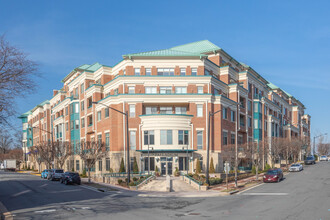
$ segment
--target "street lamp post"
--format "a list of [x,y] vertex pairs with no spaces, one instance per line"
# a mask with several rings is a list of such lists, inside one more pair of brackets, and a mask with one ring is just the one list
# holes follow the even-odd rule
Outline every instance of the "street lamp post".
[[124,112],[120,111],[116,109],[106,105],[102,103],[96,102],[92,102],[92,104],[100,104],[108,108],[124,115],[126,120],[126,134],[127,150],[126,148],[127,154],[127,182],[130,183],[130,161],[129,138],[128,120],[128,111]]
[[315,143],[316,138],[317,138],[327,135],[327,133],[322,134],[317,136],[314,136],[313,140],[314,138],[313,143],[314,141],[313,147],[313,151],[311,148],[311,154],[314,155],[315,154],[316,142]]

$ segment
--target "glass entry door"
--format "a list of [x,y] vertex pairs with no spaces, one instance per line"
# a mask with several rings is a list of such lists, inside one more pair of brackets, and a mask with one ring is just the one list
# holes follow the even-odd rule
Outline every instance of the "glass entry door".
[[166,175],[166,162],[161,162],[161,175]]
[[167,162],[167,173],[168,175],[172,175],[172,162]]

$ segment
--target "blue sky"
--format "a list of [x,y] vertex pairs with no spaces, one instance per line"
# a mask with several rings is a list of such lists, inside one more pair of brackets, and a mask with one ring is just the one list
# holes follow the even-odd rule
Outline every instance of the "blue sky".
[[39,86],[37,92],[26,98],[17,100],[19,112],[25,112],[52,96],[52,89],[61,89],[61,79],[77,66],[98,62],[108,65],[112,65],[118,62],[123,54],[134,52],[162,49],[195,41],[207,39],[225,50],[236,59],[249,65],[267,79],[293,95],[306,105],[306,112],[312,116],[312,135],[330,132],[329,124],[330,120],[330,74],[329,50],[330,46],[330,1],[283,0],[279,1],[256,0],[226,1],[132,1],[44,1],[10,1],[0,0],[0,34],[5,33],[8,41],[30,54],[30,58],[39,63],[43,77],[38,80]]

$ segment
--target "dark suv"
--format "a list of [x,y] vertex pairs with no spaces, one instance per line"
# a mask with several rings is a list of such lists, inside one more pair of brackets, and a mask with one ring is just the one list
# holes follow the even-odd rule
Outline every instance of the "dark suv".
[[81,183],[81,179],[78,173],[72,172],[67,172],[63,173],[60,179],[60,183],[64,183],[65,185],[72,184],[76,183],[76,184],[80,185]]
[[53,169],[49,170],[47,178],[52,181],[55,180],[59,180],[64,172],[63,169]]
[[306,165],[311,164],[315,164],[315,157],[313,156],[309,156],[305,159],[304,164]]

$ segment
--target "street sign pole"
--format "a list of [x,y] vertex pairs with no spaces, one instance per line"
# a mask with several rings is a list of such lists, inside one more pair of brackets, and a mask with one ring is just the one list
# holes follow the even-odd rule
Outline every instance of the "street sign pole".
[[228,174],[230,170],[230,167],[229,162],[225,162],[224,167],[224,168],[226,175],[226,181],[227,191],[228,189]]

